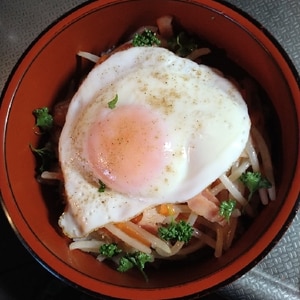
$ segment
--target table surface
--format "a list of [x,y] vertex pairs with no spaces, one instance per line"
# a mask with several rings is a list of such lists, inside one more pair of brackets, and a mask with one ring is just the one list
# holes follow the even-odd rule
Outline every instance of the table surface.
[[[297,213],[289,228],[278,243],[264,259],[244,275],[235,281],[219,289],[208,299],[258,299],[267,300],[300,299],[300,212]],[[63,299],[67,297],[75,299],[91,299],[90,297],[64,284],[50,274],[39,265],[23,247],[15,235],[4,215],[0,208],[0,299],[4,300],[21,299]],[[0,0],[0,91],[2,91],[6,81],[14,66],[24,51],[39,34],[56,19],[69,10],[86,1],[74,0]],[[294,64],[298,72],[300,72],[300,0],[228,0],[224,1],[234,5],[253,17],[265,27],[279,42]]]

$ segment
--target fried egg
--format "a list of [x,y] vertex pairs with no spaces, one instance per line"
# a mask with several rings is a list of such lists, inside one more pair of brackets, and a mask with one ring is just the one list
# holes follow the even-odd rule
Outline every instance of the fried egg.
[[[185,58],[181,58],[166,49],[158,47],[134,47],[114,54],[105,61],[92,69],[71,101],[59,142],[59,158],[64,180],[65,195],[67,204],[65,211],[59,219],[59,224],[66,235],[72,238],[85,236],[89,233],[110,223],[126,221],[138,215],[146,209],[162,203],[182,203],[198,194],[230,168],[241,154],[249,137],[250,123],[247,107],[237,88],[218,71]],[[105,186],[104,190],[99,190],[99,185]]]

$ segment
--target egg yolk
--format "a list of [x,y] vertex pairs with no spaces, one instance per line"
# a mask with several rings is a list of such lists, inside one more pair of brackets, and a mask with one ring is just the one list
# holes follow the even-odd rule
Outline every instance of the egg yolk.
[[167,140],[167,134],[163,123],[157,114],[144,107],[137,105],[125,105],[107,111],[100,119],[93,123],[89,130],[87,137],[86,149],[88,162],[93,172],[93,176],[102,181],[106,186],[115,191],[122,193],[137,195],[144,195],[145,191],[150,189],[157,176],[162,173],[168,162],[168,156],[166,148]]

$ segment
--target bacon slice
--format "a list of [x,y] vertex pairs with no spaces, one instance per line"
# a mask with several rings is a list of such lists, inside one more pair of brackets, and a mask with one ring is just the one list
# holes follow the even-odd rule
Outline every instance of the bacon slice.
[[161,17],[156,20],[157,25],[158,27],[159,33],[163,38],[167,39],[173,36],[173,27],[172,25],[173,17],[169,15],[167,15],[162,17]]
[[189,208],[194,212],[199,215],[204,217],[206,219],[211,222],[216,222],[220,224],[221,225],[225,225],[226,221],[225,222],[224,218],[219,215],[219,205],[220,203],[218,199],[207,189],[206,189],[191,199],[187,202]]

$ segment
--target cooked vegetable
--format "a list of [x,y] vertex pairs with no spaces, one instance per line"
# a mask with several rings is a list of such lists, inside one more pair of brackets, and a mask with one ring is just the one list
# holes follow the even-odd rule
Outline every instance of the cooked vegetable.
[[222,201],[220,205],[220,209],[219,212],[220,216],[224,217],[227,221],[228,222],[236,206],[236,201],[232,199],[230,199],[226,201]]
[[167,204],[161,204],[159,208],[159,213],[162,215],[167,216],[171,216],[175,214],[175,209],[173,204],[169,204],[169,203]]
[[179,56],[184,57],[185,57],[198,48],[199,48],[199,44],[196,38],[192,36],[190,36],[185,32],[180,32],[179,34],[173,37],[168,41],[168,45],[171,51],[172,51]]
[[147,262],[151,262],[153,260],[152,257],[148,254],[138,251],[137,251],[133,253],[128,253],[126,254],[122,257],[121,258],[119,262],[119,267],[116,269],[121,272],[125,272],[134,267],[137,267],[142,273],[145,278],[146,281],[148,281],[148,277],[144,271],[145,265]]
[[99,187],[98,190],[100,193],[105,191],[106,185],[100,180],[97,182],[99,183]]
[[110,109],[114,109],[116,106],[118,99],[118,95],[116,95],[112,100],[108,102],[108,106]]
[[33,113],[36,118],[36,123],[35,125],[41,129],[39,130],[46,131],[47,131],[52,128],[53,124],[53,118],[49,111],[47,107],[41,107],[43,108],[38,108],[33,111]]
[[119,248],[117,244],[113,243],[107,243],[100,246],[99,251],[101,255],[107,258],[111,258],[120,254],[122,255],[119,260],[117,270],[120,272],[125,272],[135,267],[139,269],[142,273],[146,280],[148,281],[148,279],[144,271],[145,265],[148,262],[154,261],[153,260],[152,256],[143,252],[139,251],[134,252],[130,253],[125,253]]
[[151,29],[146,29],[141,33],[136,33],[133,38],[132,44],[136,47],[147,46],[159,45],[160,44],[160,40],[157,38],[156,33],[150,30]]
[[39,156],[41,159],[41,164],[39,168],[39,172],[41,173],[48,169],[53,163],[56,159],[55,153],[52,147],[51,143],[47,143],[44,147],[40,148],[36,148],[31,145],[32,144],[29,145],[32,152]]
[[248,200],[250,200],[255,192],[260,189],[263,188],[270,188],[272,185],[265,177],[264,178],[260,172],[253,172],[247,171],[249,172],[244,172],[240,177],[241,182],[249,189],[250,193],[248,197]]
[[161,238],[167,241],[184,241],[182,242],[188,243],[190,240],[194,231],[191,225],[183,220],[178,221],[180,222],[172,222],[165,227],[163,226],[158,228],[158,233]]
[[116,245],[118,244],[112,243],[108,243],[100,246],[99,250],[100,254],[108,258],[110,258],[117,255],[123,251]]

